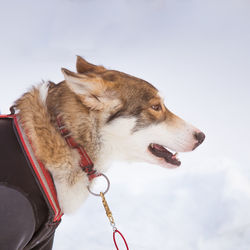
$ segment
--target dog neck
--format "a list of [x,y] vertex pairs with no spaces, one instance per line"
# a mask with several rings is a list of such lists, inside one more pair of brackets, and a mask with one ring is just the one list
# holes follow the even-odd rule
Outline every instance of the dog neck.
[[49,90],[46,102],[48,112],[51,118],[51,121],[54,126],[57,127],[57,118],[59,114],[62,117],[66,128],[71,131],[72,136],[77,143],[83,147],[84,147],[91,160],[95,163],[99,153],[100,149],[100,145],[98,121],[94,115],[82,104],[77,95],[70,91],[64,81]]
[[34,147],[36,150],[36,156],[47,166],[59,166],[63,163],[66,164],[70,154],[73,158],[77,158],[65,141],[58,130],[56,118],[59,114],[62,116],[66,128],[70,130],[75,141],[84,148],[94,164],[97,171],[102,172],[107,170],[109,162],[117,155],[116,151],[109,139],[105,139],[102,130],[104,122],[100,113],[90,110],[82,104],[77,95],[70,91],[65,82],[55,84],[51,83],[47,86],[46,82],[32,89],[15,102],[16,107],[19,112],[20,120],[25,131],[27,131]]

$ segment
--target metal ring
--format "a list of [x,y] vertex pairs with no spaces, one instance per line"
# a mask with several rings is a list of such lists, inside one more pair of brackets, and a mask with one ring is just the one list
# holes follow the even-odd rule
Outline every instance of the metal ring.
[[[106,194],[109,190],[110,186],[110,182],[107,176],[101,173],[96,177],[100,177],[100,176],[104,177],[107,182],[107,187],[105,191],[101,193]],[[100,194],[96,193],[95,193],[92,191],[91,190],[89,185],[88,184],[87,188],[90,193],[95,196],[100,196]]]

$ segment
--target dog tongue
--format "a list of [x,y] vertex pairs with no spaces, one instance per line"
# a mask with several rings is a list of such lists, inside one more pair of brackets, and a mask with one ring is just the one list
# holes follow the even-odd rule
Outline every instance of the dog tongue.
[[180,166],[181,164],[181,162],[177,159],[175,155],[174,155],[164,147],[158,144],[151,144],[149,147],[150,152],[156,156],[162,158],[164,158],[166,162],[167,162],[174,165]]
[[165,158],[166,157],[172,157],[173,154],[165,148],[162,146],[157,144],[153,144],[153,147],[151,148],[155,149],[154,152],[155,155],[159,157]]

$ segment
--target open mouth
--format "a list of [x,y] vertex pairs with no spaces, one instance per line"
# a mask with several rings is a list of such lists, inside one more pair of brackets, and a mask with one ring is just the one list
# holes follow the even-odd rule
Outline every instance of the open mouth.
[[162,146],[158,144],[152,143],[148,146],[149,151],[150,151],[153,155],[157,157],[162,158],[168,163],[176,166],[180,166],[181,165],[181,161],[177,158],[177,154],[179,153],[174,153],[174,154],[169,151],[169,150]]

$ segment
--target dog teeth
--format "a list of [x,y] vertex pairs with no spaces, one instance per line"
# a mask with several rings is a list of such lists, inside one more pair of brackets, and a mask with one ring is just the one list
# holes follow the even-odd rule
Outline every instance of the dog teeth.
[[177,153],[173,154],[172,158],[177,159],[178,153],[176,152]]

